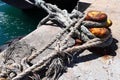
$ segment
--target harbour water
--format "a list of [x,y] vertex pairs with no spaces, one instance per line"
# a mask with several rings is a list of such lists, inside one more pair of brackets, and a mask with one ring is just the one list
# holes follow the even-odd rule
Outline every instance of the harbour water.
[[34,28],[35,30],[38,23],[40,20],[40,19],[34,12],[30,13],[27,13],[27,14],[21,10],[18,9],[9,5],[8,5],[5,3],[1,1],[0,2],[0,45],[4,44],[5,42],[9,40],[18,36],[22,36],[27,34],[34,30]]

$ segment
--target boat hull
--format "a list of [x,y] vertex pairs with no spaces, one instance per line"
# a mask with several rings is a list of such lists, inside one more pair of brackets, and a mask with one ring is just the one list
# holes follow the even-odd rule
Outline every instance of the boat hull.
[[35,6],[28,3],[24,0],[1,0],[4,2],[17,8],[22,9],[31,9],[35,7]]
[[[72,9],[76,6],[78,0],[43,0],[46,1],[48,3],[56,4],[59,8],[63,9],[67,9],[69,12],[73,10]],[[23,10],[27,9],[31,9],[36,8],[35,6],[28,3],[24,0],[1,0],[4,2],[15,7],[21,9],[25,9]],[[33,2],[35,1],[33,0],[29,0]]]

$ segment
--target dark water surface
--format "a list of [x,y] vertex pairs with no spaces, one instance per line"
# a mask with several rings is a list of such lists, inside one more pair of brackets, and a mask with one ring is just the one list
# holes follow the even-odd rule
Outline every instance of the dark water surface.
[[23,12],[23,11],[16,8],[8,5],[1,1],[0,2],[0,45],[4,44],[5,42],[9,40],[18,36],[26,35],[27,34],[34,30],[35,30],[37,25],[40,20],[39,16],[42,16],[39,14],[37,14],[33,12],[28,14],[27,12],[27,14]]

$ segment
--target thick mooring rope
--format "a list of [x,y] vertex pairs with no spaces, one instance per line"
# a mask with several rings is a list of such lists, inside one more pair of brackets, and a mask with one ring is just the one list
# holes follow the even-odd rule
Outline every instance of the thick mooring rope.
[[[35,5],[39,7],[41,7],[49,13],[47,17],[46,17],[42,20],[41,21],[38,26],[41,26],[39,25],[44,24],[49,21],[50,17],[50,16],[54,19],[60,23],[62,22],[62,25],[66,27],[60,34],[58,34],[56,38],[51,41],[51,42],[46,45],[48,46],[46,46],[42,49],[34,54],[33,54],[29,57],[27,61],[29,62],[30,61],[35,58],[40,54],[43,52],[52,45],[55,41],[60,39],[64,33],[65,34],[68,30],[70,30],[71,27],[77,22],[79,21],[77,21],[81,16],[82,18],[82,14],[81,13],[76,11],[77,10],[73,10],[72,14],[73,13],[72,15],[71,13],[71,15],[64,10],[59,9],[56,5],[53,5],[46,3],[42,0],[41,1],[37,0],[36,0]],[[75,20],[73,17],[74,15],[76,17],[77,15],[77,17]],[[79,19],[82,20],[79,22],[82,22],[84,18]],[[72,17],[73,18],[73,19],[69,18]]]
[[95,26],[100,27],[104,27],[106,25],[107,21],[105,22],[97,22],[93,21],[95,22],[91,21],[84,21],[83,20],[82,25],[86,26],[90,28],[92,26],[93,27],[97,27]]
[[[84,19],[84,17],[82,18],[78,21],[77,20],[74,22],[72,24],[66,27],[60,34],[57,35],[57,37],[55,39],[53,39],[53,41],[50,42],[49,44],[47,44],[48,45],[36,53],[30,56],[28,59],[28,61],[31,61],[32,59],[36,58],[38,55],[45,51],[47,48],[50,47],[56,40],[59,40],[63,36],[64,33],[66,33],[76,23],[76,24],[75,26],[74,29],[72,29],[72,31],[69,33],[69,35],[68,35],[69,36],[64,39],[63,44],[65,44],[69,37],[71,37],[73,34],[75,29],[76,30]],[[76,22],[77,22],[77,23]]]
[[[102,43],[104,43],[100,40],[102,39],[97,38],[93,38],[95,39],[90,40],[84,44],[83,45],[70,48],[66,48],[68,49],[64,50],[64,53],[72,53],[73,55],[73,53],[81,51],[88,48],[97,46],[101,44]],[[53,53],[49,54],[49,55],[45,57],[36,64],[35,64],[23,72],[18,75],[14,78],[13,79],[13,80],[17,80],[21,78],[25,75],[32,71],[38,67],[43,65],[47,60],[54,58],[54,56],[58,55],[58,53]],[[77,27],[81,24],[81,20],[84,20],[82,19],[80,20],[79,20],[75,27],[75,28],[79,28]],[[72,32],[68,34],[68,37],[64,40],[63,41],[63,42],[67,40],[67,38],[73,34],[73,31],[70,31]],[[62,52],[61,51],[61,53],[62,53]]]
[[[59,54],[54,52],[48,55],[38,62],[32,66],[28,68],[22,72],[12,79],[13,80],[19,80],[27,74],[29,73],[38,67],[44,64],[44,62],[45,62],[50,59],[55,58],[53,57]],[[71,54],[76,52],[79,51],[93,47],[98,45],[102,43],[100,39],[98,38],[94,38],[96,39],[93,39],[89,41],[84,44],[79,46],[75,46],[71,48],[69,48],[63,51],[63,52]],[[62,54],[62,53],[61,52],[61,54]]]
[[[63,31],[59,34],[57,35],[55,39],[54,39],[49,43],[42,49],[39,51],[32,54],[26,58],[26,62],[30,62],[52,45],[54,43],[61,39],[64,34],[67,33],[65,36],[65,38],[61,41],[60,45],[63,45],[58,47],[56,45],[54,52],[51,53],[41,59],[41,60],[24,70],[12,79],[13,80],[19,80],[31,72],[39,71],[42,67],[48,66],[47,69],[45,77],[49,78],[50,75],[53,74],[52,78],[48,80],[54,79],[52,80],[58,79],[58,78],[61,74],[64,69],[64,63],[63,59],[65,56],[63,55],[67,54],[71,56],[72,55],[77,52],[81,52],[82,51],[89,48],[94,47],[104,47],[110,45],[112,41],[112,39],[111,35],[104,39],[97,38],[97,37],[90,32],[86,26],[86,25],[89,26],[93,25],[93,27],[100,26],[100,27],[106,24],[106,21],[105,23],[101,23],[95,22],[94,23],[89,21],[83,21],[85,15],[81,14],[81,12],[76,11],[78,10],[73,10],[73,12],[72,13],[68,13],[66,10],[62,10],[57,7],[56,5],[51,5],[53,4],[46,3],[42,0],[35,0],[35,3],[33,3],[28,0],[25,0],[28,2],[39,7],[41,7],[48,12],[48,16],[43,19],[40,23],[39,26],[43,24],[45,24],[49,21],[53,21],[53,24],[56,20],[61,26],[59,27],[63,27]],[[68,47],[64,47],[65,45],[72,36],[74,36],[74,34],[78,34],[76,35],[80,37],[79,38],[85,42],[83,45]],[[58,56],[62,56],[62,58],[60,57],[55,57]],[[49,66],[46,64],[50,63]],[[79,54],[81,53],[77,53]],[[50,61],[51,60],[53,61]],[[52,71],[54,72],[51,72]]]
[[63,35],[64,34],[69,30],[72,26],[73,25],[77,22],[77,20],[63,30],[62,32],[57,35],[55,39],[53,39],[50,43],[46,44],[48,45],[44,47],[44,48],[37,52],[31,55],[28,59],[28,61],[30,61],[37,57],[37,56],[43,52],[48,48],[55,42],[60,39]]

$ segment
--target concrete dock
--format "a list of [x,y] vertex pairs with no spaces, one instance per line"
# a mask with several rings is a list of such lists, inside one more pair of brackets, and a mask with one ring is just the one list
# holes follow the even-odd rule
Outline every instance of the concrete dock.
[[69,68],[67,73],[65,73],[61,76],[59,80],[120,80],[120,53],[119,55],[120,51],[120,42],[119,44],[120,38],[120,27],[119,29],[120,23],[120,8],[119,6],[120,0],[79,0],[86,4],[91,5],[84,11],[86,12],[90,10],[97,10],[104,11],[113,22],[113,25],[111,27],[112,33],[114,40],[112,46],[113,50],[112,50],[111,54],[114,54],[110,56],[103,56],[99,57],[98,55],[92,54],[90,53],[92,52],[87,51],[87,50],[83,53],[79,56],[81,56],[79,62],[75,65],[74,66]]
[[[85,13],[90,10],[98,10],[103,11],[106,13],[107,13],[109,19],[111,19],[113,23],[114,24],[110,27],[112,31],[112,35],[114,39],[113,43],[112,44],[112,51],[110,54],[112,55],[108,55],[102,56],[98,54],[93,53],[87,50],[86,50],[81,54],[80,55],[79,59],[70,67],[68,67],[68,69],[66,73],[63,73],[59,79],[60,80],[120,80],[120,45],[119,40],[120,42],[120,27],[119,29],[120,23],[120,8],[119,6],[120,0],[79,0],[83,3],[81,4],[87,6],[85,7],[83,6],[84,9],[80,9],[80,10],[85,12]],[[48,36],[53,38],[56,37],[57,34],[62,31],[62,29],[57,27],[47,26],[48,27],[47,30],[45,26],[43,26],[36,29],[36,30],[29,34],[27,36],[20,40],[22,42],[24,41],[31,46],[33,46],[36,50],[40,50],[41,49],[45,46],[46,46],[46,43],[48,43],[53,40],[50,38],[46,39]],[[48,54],[49,53],[53,51],[51,50],[47,50],[49,51],[45,52],[37,57],[36,60],[33,60],[32,63],[36,63],[36,61],[42,58]],[[43,34],[44,33],[46,34]]]

